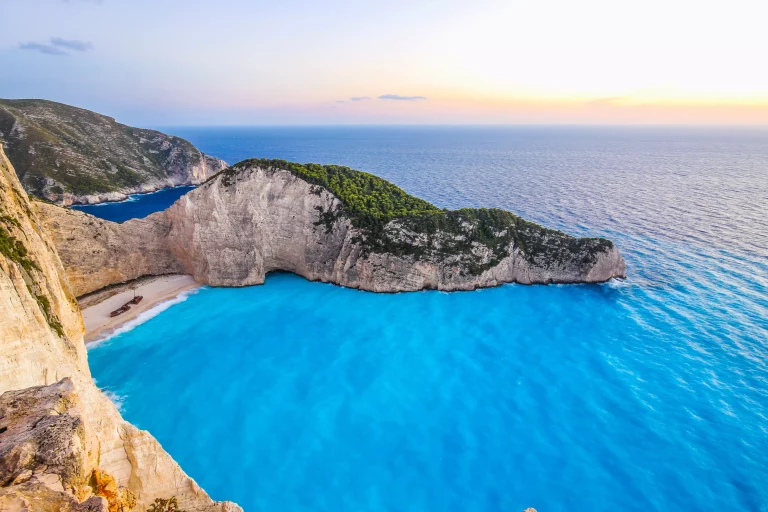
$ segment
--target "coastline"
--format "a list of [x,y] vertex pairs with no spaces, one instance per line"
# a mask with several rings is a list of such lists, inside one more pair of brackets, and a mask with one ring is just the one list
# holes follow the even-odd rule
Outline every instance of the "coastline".
[[[180,274],[152,276],[125,283],[89,294],[78,299],[86,331],[84,338],[86,345],[98,341],[160,304],[178,297],[182,293],[202,287],[190,275]],[[128,311],[115,317],[110,317],[109,314],[132,299],[134,295],[132,286],[136,286],[134,294],[143,296],[143,300],[137,305],[132,306]]]
[[[169,190],[188,187],[194,189],[200,185],[194,184],[184,184],[180,185],[171,185],[148,191],[140,191],[127,193],[125,192],[118,192],[126,196],[121,199],[113,199],[115,200],[106,199],[102,201],[92,202],[86,202],[76,201],[66,205],[62,203],[53,202],[61,206],[71,207],[96,206],[107,205],[131,202],[138,200],[138,196],[146,196]],[[93,197],[91,196],[80,196],[83,197]]]

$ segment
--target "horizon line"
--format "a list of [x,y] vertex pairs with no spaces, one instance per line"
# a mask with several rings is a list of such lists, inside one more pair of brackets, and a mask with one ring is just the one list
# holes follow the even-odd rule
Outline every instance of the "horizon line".
[[300,128],[323,127],[396,127],[404,128],[413,127],[498,127],[572,127],[577,128],[622,127],[630,128],[643,127],[659,127],[672,128],[676,127],[699,128],[768,128],[768,123],[541,123],[532,122],[528,123],[314,123],[258,124],[146,124],[150,129],[165,128]]

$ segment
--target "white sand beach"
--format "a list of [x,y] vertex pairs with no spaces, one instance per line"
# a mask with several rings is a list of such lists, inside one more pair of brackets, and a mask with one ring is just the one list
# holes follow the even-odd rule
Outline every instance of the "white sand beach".
[[[88,295],[79,299],[86,330],[85,341],[90,343],[106,335],[162,302],[173,299],[183,292],[200,286],[190,275],[168,275],[143,278],[132,282],[120,285]],[[132,305],[128,311],[115,317],[110,317],[110,313],[134,298],[134,291],[131,287],[136,286],[135,295],[144,297],[138,305]]]

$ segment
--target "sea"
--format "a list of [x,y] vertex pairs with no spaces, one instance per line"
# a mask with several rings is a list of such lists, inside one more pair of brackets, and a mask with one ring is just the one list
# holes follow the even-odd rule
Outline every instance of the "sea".
[[[499,207],[572,235],[610,237],[627,261],[627,279],[599,285],[504,286],[470,292],[377,294],[310,282],[289,273],[271,273],[262,286],[233,289],[203,287],[88,350],[91,369],[97,384],[114,398],[126,419],[149,432],[214,499],[236,501],[248,512],[520,512],[531,506],[541,512],[768,511],[768,128],[710,127],[364,127],[162,128],[231,163],[252,157],[339,164],[374,173],[441,207]],[[90,207],[90,213],[122,220],[167,206],[177,198],[173,190],[110,205]]]
[[179,198],[195,188],[191,186],[180,186],[160,190],[155,192],[131,195],[123,201],[109,202],[85,205],[74,205],[70,207],[113,222],[121,223],[134,218],[143,218],[153,213],[166,209]]

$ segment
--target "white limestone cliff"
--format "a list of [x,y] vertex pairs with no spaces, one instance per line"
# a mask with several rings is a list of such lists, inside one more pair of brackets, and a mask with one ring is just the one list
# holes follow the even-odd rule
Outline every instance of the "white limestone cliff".
[[[0,148],[0,394],[40,386],[50,386],[66,378],[72,387],[66,390],[78,404],[83,446],[79,453],[84,471],[103,470],[114,476],[117,483],[133,492],[138,500],[137,510],[145,510],[154,499],[176,496],[182,509],[192,512],[236,511],[240,508],[229,502],[215,503],[178,465],[151,435],[123,420],[115,406],[95,385],[89,371],[83,339],[84,328],[78,306],[56,250],[20,184],[13,169]],[[20,474],[0,486],[17,485],[13,490],[0,494],[0,507],[23,504],[25,493],[47,493],[60,484],[45,487],[47,464],[34,466],[19,480]],[[0,430],[9,428],[10,413],[0,410]],[[40,400],[52,392],[41,388]]]
[[[264,283],[265,273],[276,270],[290,271],[314,281],[330,282],[343,286],[379,292],[413,291],[422,289],[467,290],[509,283],[598,283],[625,276],[626,266],[617,248],[607,240],[577,239],[539,227],[542,245],[555,247],[552,257],[534,257],[510,240],[502,258],[494,264],[492,249],[480,243],[472,244],[470,257],[482,271],[472,271],[464,254],[444,254],[439,248],[468,235],[464,233],[438,232],[428,239],[395,218],[385,228],[388,237],[411,248],[418,248],[421,255],[367,250],[360,230],[345,215],[333,215],[328,223],[323,221],[323,212],[342,212],[342,202],[325,188],[311,184],[288,171],[254,165],[237,170],[234,179],[228,170],[177,200],[168,210],[118,225],[85,214],[42,203],[36,205],[58,249],[77,296],[147,274],[190,273],[200,283],[216,286],[244,286]],[[575,250],[560,250],[561,246],[573,243]]]

